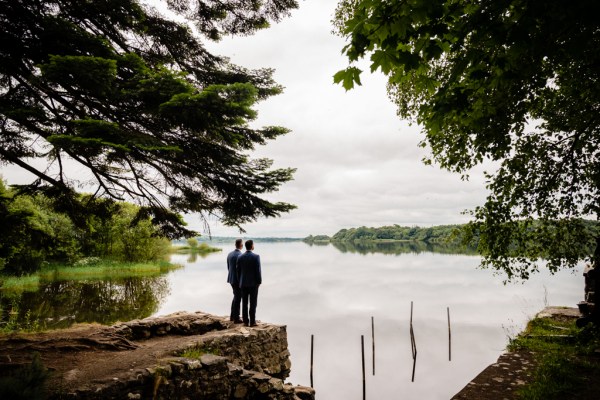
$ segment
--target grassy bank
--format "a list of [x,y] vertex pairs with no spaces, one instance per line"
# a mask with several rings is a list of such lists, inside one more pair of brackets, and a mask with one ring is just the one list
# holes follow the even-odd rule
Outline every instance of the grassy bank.
[[600,388],[600,383],[597,378],[600,374],[600,359],[597,352],[600,348],[600,328],[590,325],[583,328],[577,328],[573,319],[567,320],[560,318],[536,318],[529,322],[524,332],[509,342],[508,351],[529,351],[534,353],[537,363],[532,382],[519,390],[518,395],[520,399],[532,400],[543,399],[590,399],[588,393],[597,393]]
[[45,266],[39,271],[33,274],[22,276],[4,276],[0,275],[0,291],[5,292],[15,292],[36,291],[41,284],[54,281],[67,280],[75,281],[80,280],[98,280],[135,277],[156,276],[181,267],[180,265],[168,263],[164,261],[158,262],[143,262],[133,263],[121,262],[91,258],[86,258],[72,265],[60,265],[60,264]]
[[223,251],[219,248],[212,247],[206,243],[200,243],[193,245],[172,245],[171,250],[172,253],[193,253],[201,255],[209,254],[210,253]]

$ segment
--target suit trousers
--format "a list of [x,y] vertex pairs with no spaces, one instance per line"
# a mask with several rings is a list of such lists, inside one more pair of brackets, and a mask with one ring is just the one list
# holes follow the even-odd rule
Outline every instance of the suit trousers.
[[233,298],[231,306],[230,320],[235,321],[240,319],[240,308],[242,296],[241,287],[240,289],[238,285],[232,285],[233,293]]
[[[241,287],[242,295],[242,318],[245,323],[250,325],[255,324],[256,318],[256,310],[257,304],[258,290],[259,286],[252,286],[248,287]],[[249,310],[248,307],[248,302],[249,304]]]

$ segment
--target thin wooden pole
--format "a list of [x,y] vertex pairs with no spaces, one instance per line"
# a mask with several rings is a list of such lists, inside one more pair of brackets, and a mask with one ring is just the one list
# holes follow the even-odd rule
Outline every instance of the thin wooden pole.
[[365,368],[365,364],[364,343],[364,335],[361,335],[361,341],[362,361],[362,381],[363,387],[362,385],[363,400],[366,400],[366,389]]
[[372,368],[373,366],[372,371],[374,377],[375,375],[375,345],[374,326],[374,318],[373,316],[371,317],[372,327]]
[[451,361],[451,329],[450,318],[449,307],[447,307],[448,326],[448,339],[449,361]]
[[314,336],[315,335],[311,334],[311,349],[310,368],[310,380],[311,388],[313,388],[313,364],[314,346]]
[[417,351],[416,342],[413,327],[412,321],[413,311],[413,303],[411,300],[411,307],[410,324],[410,328],[411,346],[413,361],[412,376],[412,380],[410,381],[414,382],[415,372],[416,367]]

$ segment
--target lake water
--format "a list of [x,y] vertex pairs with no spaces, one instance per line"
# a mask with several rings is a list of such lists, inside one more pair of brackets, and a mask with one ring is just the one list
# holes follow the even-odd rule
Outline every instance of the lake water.
[[[311,246],[302,242],[258,243],[254,245],[261,258],[263,279],[258,298],[257,320],[286,325],[292,361],[292,372],[288,382],[310,386],[310,335],[315,337],[313,385],[320,400],[362,400],[361,334],[365,340],[367,398],[372,400],[397,398],[410,399],[449,399],[489,364],[494,362],[506,346],[508,338],[522,330],[528,320],[546,305],[575,306],[583,297],[583,280],[581,270],[561,272],[553,276],[546,273],[534,275],[525,283],[503,285],[501,276],[494,276],[491,271],[478,269],[479,257],[472,254],[453,254],[452,248],[418,244],[339,245]],[[65,327],[75,322],[98,322],[106,324],[181,311],[201,311],[228,316],[232,297],[230,285],[226,283],[227,272],[225,258],[234,244],[214,244],[224,251],[197,258],[182,254],[173,255],[171,260],[185,267],[163,275],[141,278],[46,282],[36,290],[19,293],[0,293],[1,321],[17,316],[22,325],[36,321],[43,327],[56,328]],[[412,360],[409,324],[411,300],[414,305],[413,325],[418,353],[415,374],[415,382],[411,382]],[[376,375],[372,376],[371,317],[375,320],[376,357]],[[447,306],[450,310],[452,333],[452,360],[448,361]]]
[[[292,374],[288,380],[295,384],[310,385],[310,336],[315,336],[313,379],[318,399],[362,399],[361,334],[365,339],[367,399],[449,399],[489,364],[495,361],[504,349],[509,335],[515,335],[545,304],[573,306],[584,297],[581,270],[561,272],[553,276],[545,273],[534,275],[528,282],[504,285],[501,276],[494,276],[491,271],[478,269],[479,257],[474,255],[440,254],[423,247],[394,249],[393,245],[358,248],[326,246],[310,246],[303,242],[273,243],[256,242],[254,251],[261,256],[263,280],[258,297],[257,320],[287,325],[289,346],[292,359]],[[229,315],[231,288],[226,282],[226,255],[234,246],[217,244],[224,251],[191,261],[186,255],[174,255],[172,260],[186,266],[167,275],[171,291],[155,314],[160,315],[182,310],[200,310],[220,315]],[[412,361],[409,326],[411,300],[413,304],[413,325],[417,349],[415,381],[411,383]],[[376,376],[372,376],[371,317],[375,320]],[[452,336],[452,360],[448,361],[447,306],[450,310]]]

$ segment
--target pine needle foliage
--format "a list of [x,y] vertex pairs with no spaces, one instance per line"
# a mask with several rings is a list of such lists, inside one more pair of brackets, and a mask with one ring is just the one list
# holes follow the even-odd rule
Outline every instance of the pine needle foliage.
[[75,207],[75,190],[82,186],[99,197],[133,201],[142,206],[141,217],[149,217],[170,238],[193,235],[176,215],[180,212],[198,212],[203,219],[215,214],[224,224],[238,227],[261,216],[274,217],[293,208],[291,204],[266,200],[263,196],[292,178],[293,168],[272,169],[269,159],[253,159],[248,155],[254,148],[288,132],[286,128],[274,126],[256,128],[250,125],[256,117],[255,103],[281,92],[282,88],[274,82],[270,69],[247,70],[207,51],[202,40],[216,40],[226,35],[249,35],[286,16],[298,3],[292,0],[205,0],[197,1],[169,0],[161,4],[167,11],[159,11],[149,3],[136,0],[0,0],[0,164],[13,164],[32,174],[36,180],[20,189],[43,192],[55,198],[72,214],[85,213],[85,209]]

